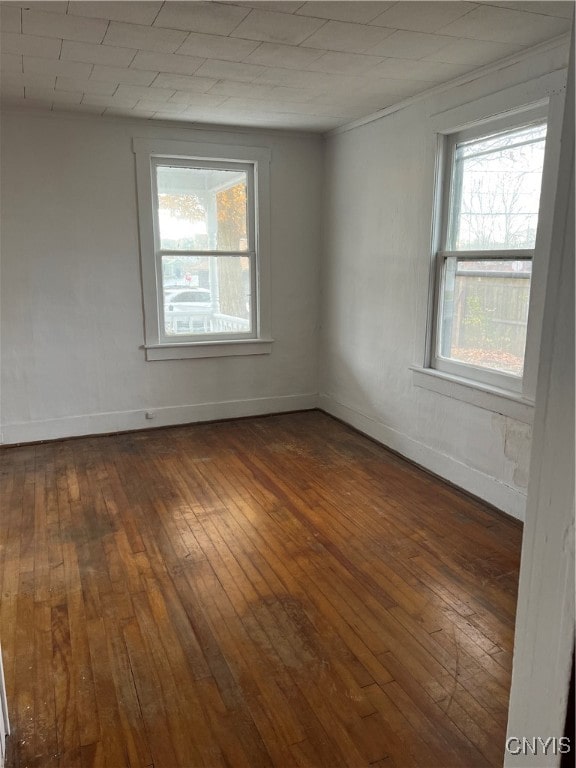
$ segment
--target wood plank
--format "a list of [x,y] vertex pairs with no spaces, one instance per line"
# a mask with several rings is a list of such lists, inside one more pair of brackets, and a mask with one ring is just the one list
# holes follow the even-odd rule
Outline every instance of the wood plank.
[[0,500],[3,517],[0,563],[2,641],[13,730],[8,767],[117,768],[255,768],[376,766],[380,768],[480,768],[500,765],[506,725],[521,529],[517,524],[448,486],[324,414],[309,412],[8,448],[0,451]]

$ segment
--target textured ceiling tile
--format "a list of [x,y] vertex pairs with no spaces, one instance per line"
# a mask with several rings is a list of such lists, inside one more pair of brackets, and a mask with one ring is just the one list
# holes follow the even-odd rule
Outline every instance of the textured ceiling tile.
[[196,122],[189,116],[195,111],[194,108],[188,108],[183,111],[176,114],[168,110],[160,110],[155,112],[152,119],[157,120],[170,121],[170,120],[187,123]]
[[137,103],[137,109],[149,110],[155,113],[159,111],[172,114],[177,114],[186,111],[186,105],[165,101],[155,101],[151,99],[140,99]]
[[40,110],[45,111],[50,111],[52,108],[52,102],[48,100],[40,99],[26,99],[22,98],[22,99],[16,102],[18,109],[29,109],[32,111]]
[[5,32],[21,33],[21,7],[8,5],[4,2],[0,7],[0,29]]
[[281,0],[274,0],[268,1],[262,0],[258,0],[254,2],[239,2],[234,4],[238,5],[263,10],[270,10],[283,13],[293,13],[306,4],[302,1],[293,2]]
[[108,96],[96,94],[84,94],[82,101],[82,103],[87,104],[105,107],[113,107],[126,108],[130,109],[136,106],[138,99],[133,97],[131,99],[124,96],[119,97],[115,94]]
[[249,9],[236,6],[217,3],[203,2],[171,2],[165,3],[153,26],[214,34],[227,35],[234,30],[243,19],[250,13]]
[[132,99],[130,98],[143,99],[148,99],[157,102],[164,102],[173,95],[175,89],[169,89],[163,88],[128,85],[121,84],[118,88],[115,94],[119,99],[123,98]]
[[388,8],[394,5],[394,2],[376,2],[372,1],[366,2],[359,0],[352,2],[347,2],[324,0],[321,2],[307,2],[301,8],[296,11],[296,15],[301,15],[347,22],[366,23],[370,22]]
[[191,33],[177,51],[178,54],[182,54],[214,59],[239,62],[244,60],[249,54],[257,48],[258,42],[245,40],[215,35],[211,35],[196,33]]
[[[359,92],[350,97],[343,98],[340,94],[328,93],[321,94],[314,96],[315,100],[319,105],[328,106],[338,105],[341,108],[349,107],[362,110],[364,115],[377,111],[380,107],[380,96],[376,93],[364,94]],[[385,80],[379,80],[382,84]]]
[[9,0],[6,4],[10,6],[15,6],[28,9],[29,10],[35,10],[43,12],[66,14],[68,5],[68,2],[54,1],[50,0],[46,2],[37,1],[27,2],[24,1],[20,2],[13,2],[13,0]]
[[106,32],[107,24],[105,20],[88,19],[59,14],[40,12],[22,9],[22,30],[26,34],[80,41],[97,43],[101,42]]
[[91,75],[91,79],[105,82],[122,83],[141,86],[146,86],[150,85],[157,75],[158,71],[149,71],[128,69],[119,67],[110,67],[102,65],[95,65]]
[[270,11],[263,11],[253,10],[249,15],[233,32],[231,36],[266,42],[271,42],[298,45],[313,33],[325,24],[324,20],[302,17],[286,14],[281,14]]
[[466,2],[444,2],[440,0],[432,2],[428,1],[421,2],[417,0],[409,2],[397,2],[392,7],[369,23],[390,28],[432,33],[461,17],[475,8],[477,4]]
[[231,109],[227,102],[212,112],[211,119],[216,123],[230,123],[240,125],[255,125],[263,127],[281,127],[306,129],[312,125],[316,126],[321,123],[323,129],[334,124],[333,118],[310,115],[301,115],[286,113],[277,113],[266,110],[266,103],[262,102],[259,109],[256,104],[247,104],[245,109]]
[[[363,107],[356,107],[352,105],[332,104],[317,104],[317,115],[323,115],[336,116],[352,120],[365,116],[367,114],[367,110]],[[369,114],[380,110],[380,103],[372,106],[368,109]]]
[[380,86],[377,91],[373,91],[370,95],[370,99],[378,98],[381,109],[385,107],[411,97],[426,90],[430,87],[430,83],[423,81],[412,79],[407,79],[403,80],[393,79],[389,80],[383,79]]
[[66,103],[73,103],[80,104],[83,96],[82,92],[78,92],[58,91],[50,89],[47,89],[25,86],[25,98],[38,99],[45,99],[53,102]]
[[362,53],[376,45],[392,34],[395,30],[335,21],[330,21],[316,33],[307,39],[305,43],[306,47],[318,48],[324,50],[329,50]]
[[464,65],[445,64],[439,62],[425,61],[412,61],[396,59],[387,59],[384,63],[380,64],[371,71],[371,75],[384,78],[413,80],[429,82],[437,82],[441,80],[447,81],[457,77],[472,67]]
[[125,107],[119,105],[115,106],[106,107],[103,113],[104,116],[111,117],[126,117],[142,119],[150,119],[154,117],[154,112],[141,109],[137,109],[135,104],[133,108]]
[[288,100],[301,101],[312,98],[311,94],[303,89],[281,86],[250,83],[242,83],[230,81],[218,81],[210,90],[210,94],[226,96],[234,96],[258,99],[276,98],[277,99],[284,98]]
[[490,5],[525,11],[535,13],[571,19],[574,11],[574,2],[557,2],[553,0],[530,0],[523,2],[519,0],[504,2],[490,0]]
[[265,68],[261,66],[250,64],[244,64],[232,62],[220,61],[208,59],[197,71],[198,75],[220,79],[237,80],[241,82],[250,82],[254,80],[264,72]]
[[207,108],[217,107],[225,101],[226,97],[216,95],[181,91],[178,91],[168,100],[168,104],[181,105],[185,108],[188,106],[195,106]]
[[119,97],[115,94],[108,96],[96,94],[84,94],[82,101],[82,103],[87,104],[105,107],[114,107],[131,109],[136,106],[138,99],[136,98]]
[[382,57],[368,55],[337,52],[327,52],[322,54],[320,58],[309,64],[309,69],[312,71],[331,73],[354,74],[368,71],[383,61]]
[[113,20],[145,25],[152,25],[163,3],[150,1],[142,2],[135,0],[120,2],[109,1],[103,2],[92,2],[88,0],[73,0],[69,4],[68,14],[86,17]]
[[22,72],[22,56],[18,54],[8,53],[1,52],[0,57],[0,77],[4,77],[4,73]]
[[200,58],[188,56],[171,54],[162,54],[139,51],[131,65],[132,69],[155,71],[166,73],[189,75],[193,74],[204,62],[205,58]]
[[469,64],[478,66],[504,58],[523,49],[521,45],[506,43],[496,43],[487,41],[464,39],[456,39],[437,52],[423,57],[424,59],[453,64]]
[[282,45],[271,43],[261,43],[258,48],[245,59],[245,63],[250,63],[267,66],[282,67],[305,70],[311,62],[322,56],[322,51],[317,49],[311,49],[299,46],[294,46]]
[[63,41],[52,38],[45,38],[37,36],[27,35],[22,35],[14,33],[2,33],[0,36],[0,46],[3,53],[30,55],[37,57],[53,59],[58,59]]
[[257,100],[233,97],[226,102],[225,106],[230,109],[247,110],[252,111],[260,109],[265,109],[270,112],[274,112],[300,114],[318,114],[316,105],[312,103],[277,101],[270,101],[262,102]]
[[89,78],[93,65],[82,63],[24,56],[23,63],[24,73],[37,74],[52,74],[67,77],[76,77],[82,79]]
[[407,59],[420,59],[427,55],[434,53],[452,42],[451,37],[424,33],[400,30],[395,32],[383,41],[369,50],[368,53],[392,58]]
[[270,67],[266,69],[256,82],[256,84],[263,84],[283,86],[297,88],[303,88],[307,90],[323,90],[335,87],[342,82],[342,77],[337,75],[325,73],[313,72]]
[[111,21],[104,39],[104,44],[134,48],[157,52],[173,53],[185,41],[186,33],[178,31]]
[[53,111],[58,112],[69,112],[78,113],[76,112],[86,113],[94,115],[102,115],[104,110],[102,107],[98,107],[82,103],[78,104],[61,104],[56,102],[53,106]]
[[217,81],[211,78],[198,76],[191,76],[163,73],[158,76],[154,82],[154,86],[175,90],[189,91],[202,93],[210,89]]
[[284,105],[275,105],[280,111],[268,111],[264,102],[259,109],[257,104],[237,102],[234,108],[229,107],[227,102],[220,108],[211,113],[209,120],[214,123],[253,126],[263,128],[281,128],[293,130],[312,131],[325,131],[345,123],[348,118],[335,117],[328,115],[302,114],[296,111],[299,107],[295,107],[293,112],[284,111]]
[[0,104],[4,105],[8,103],[12,103],[21,99],[24,99],[24,86],[20,85],[15,85],[6,83],[8,84],[3,84],[2,91],[0,94]]
[[570,20],[495,7],[481,6],[460,19],[439,30],[441,34],[446,35],[506,43],[533,44],[569,31],[570,27]]
[[96,94],[111,95],[116,89],[118,83],[111,83],[87,79],[69,78],[60,76],[56,78],[56,90],[60,90]]
[[54,89],[57,76],[48,74],[28,74],[20,72],[16,73],[2,73],[2,89],[5,85],[14,86],[30,86],[48,89]]
[[124,67],[128,66],[132,61],[137,53],[136,49],[131,49],[118,47],[74,42],[75,41],[64,41],[62,46],[61,59],[90,63]]

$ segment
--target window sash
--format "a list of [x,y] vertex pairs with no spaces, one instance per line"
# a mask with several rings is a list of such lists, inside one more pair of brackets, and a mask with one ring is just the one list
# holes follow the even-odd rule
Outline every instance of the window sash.
[[[160,343],[170,344],[177,343],[196,343],[231,340],[253,339],[258,337],[258,307],[256,261],[256,252],[211,252],[189,251],[158,251],[155,256],[157,291],[158,330]],[[207,333],[170,335],[166,333],[162,265],[162,255],[196,256],[203,255],[212,258],[244,257],[250,259],[250,331],[245,333],[219,332]]]
[[[524,120],[519,120],[518,116],[498,121],[491,131],[487,126],[479,126],[449,134],[444,137],[444,148],[443,189],[441,197],[441,211],[442,209],[440,236],[441,251],[447,251],[450,243],[455,241],[455,234],[458,230],[458,215],[460,206],[456,202],[461,193],[463,174],[455,174],[456,158],[456,150],[458,145],[476,140],[488,139],[492,136],[500,134],[512,133],[525,127],[547,124],[546,112],[539,108]],[[497,249],[486,249],[486,254]],[[542,197],[540,197],[540,208],[542,204]]]
[[[246,215],[247,241],[248,245],[246,253],[257,250],[257,230],[255,196],[255,163],[245,163],[222,161],[208,161],[203,159],[189,158],[176,158],[152,156],[151,163],[154,238],[154,245],[156,254],[162,250],[160,237],[159,214],[159,203],[157,179],[157,167],[176,167],[196,169],[241,171],[246,173],[247,194]],[[211,253],[224,255],[235,252],[220,250],[211,252],[199,251],[193,251],[194,255]],[[183,254],[188,251],[176,249],[175,253]],[[170,249],[164,249],[167,254]]]
[[447,265],[451,259],[462,261],[533,261],[534,250],[505,250],[501,251],[442,251],[437,254],[437,266],[435,302],[435,313],[433,331],[433,352],[432,367],[438,370],[454,376],[476,380],[477,382],[508,391],[521,393],[523,388],[523,376],[519,376],[488,367],[480,366],[446,357],[441,354],[443,312]]

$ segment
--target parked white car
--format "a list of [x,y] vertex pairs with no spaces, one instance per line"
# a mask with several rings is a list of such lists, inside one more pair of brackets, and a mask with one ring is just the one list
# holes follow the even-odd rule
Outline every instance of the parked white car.
[[191,288],[178,290],[165,296],[164,311],[166,333],[179,334],[202,333],[211,332],[212,303],[210,290],[201,288]]

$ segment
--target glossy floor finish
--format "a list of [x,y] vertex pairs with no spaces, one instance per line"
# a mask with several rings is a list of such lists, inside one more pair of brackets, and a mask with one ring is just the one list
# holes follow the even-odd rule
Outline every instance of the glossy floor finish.
[[521,534],[521,526],[449,487],[324,414],[309,412],[4,449],[2,453],[2,583],[1,636],[12,725],[9,766],[51,768],[224,766],[242,768],[302,766],[404,768],[501,766],[503,756]]

